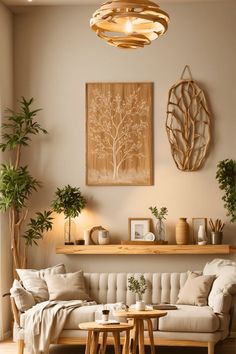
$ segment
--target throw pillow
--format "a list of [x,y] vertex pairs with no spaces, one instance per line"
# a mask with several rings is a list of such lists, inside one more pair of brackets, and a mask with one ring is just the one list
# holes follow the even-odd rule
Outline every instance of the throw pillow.
[[11,296],[14,298],[17,309],[21,312],[24,312],[31,308],[31,307],[35,305],[35,301],[33,295],[22,287],[22,286],[18,280],[14,280],[12,288],[10,290]]
[[46,275],[45,277],[48,288],[49,296],[49,300],[90,300],[89,296],[86,291],[83,273],[81,270],[74,273],[59,274],[53,275]]
[[230,260],[216,259],[211,262],[206,264],[203,271],[204,274],[215,274],[217,277],[213,284],[211,291],[209,295],[209,307],[210,305],[213,309],[215,305],[215,297],[223,292],[224,294],[228,293],[232,295],[236,295],[236,263]]
[[17,272],[23,284],[24,288],[32,294],[34,298],[36,303],[48,300],[49,296],[46,282],[45,281],[45,277],[46,275],[55,274],[62,274],[66,272],[66,270],[64,264],[58,264],[58,265],[48,268],[39,270],[29,269],[17,269]]
[[208,302],[207,299],[213,282],[215,278],[215,276],[209,275],[199,275],[198,273],[190,272],[186,281],[184,285],[180,290],[178,296],[177,304],[181,304],[201,306],[206,306]]

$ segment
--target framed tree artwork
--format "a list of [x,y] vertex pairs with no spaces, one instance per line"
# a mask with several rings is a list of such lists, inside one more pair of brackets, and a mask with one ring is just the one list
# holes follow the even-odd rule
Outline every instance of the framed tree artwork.
[[86,83],[86,113],[87,117],[86,128],[86,159],[87,163],[86,170],[86,181],[87,185],[153,185],[152,157],[152,145],[153,83]]

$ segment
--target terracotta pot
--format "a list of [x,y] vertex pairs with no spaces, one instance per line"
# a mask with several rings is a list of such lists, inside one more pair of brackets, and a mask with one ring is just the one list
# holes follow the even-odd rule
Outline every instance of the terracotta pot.
[[188,244],[189,236],[189,226],[186,220],[188,219],[186,218],[180,218],[176,226],[176,244],[180,245],[184,245]]

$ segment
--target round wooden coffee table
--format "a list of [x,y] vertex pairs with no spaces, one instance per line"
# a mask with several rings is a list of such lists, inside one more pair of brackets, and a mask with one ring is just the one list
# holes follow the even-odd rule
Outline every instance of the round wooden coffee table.
[[102,342],[100,350],[100,354],[104,354],[106,349],[107,343],[107,338],[108,332],[112,333],[114,340],[114,344],[115,354],[121,354],[120,343],[120,333],[124,331],[126,332],[125,339],[123,347],[123,351],[122,354],[129,354],[130,330],[133,329],[133,325],[127,323],[113,324],[99,324],[95,322],[88,322],[86,323],[80,323],[79,326],[80,329],[88,331],[85,354],[97,354],[97,351],[100,333],[102,333]]
[[155,354],[155,350],[153,334],[153,327],[151,319],[158,318],[168,315],[166,311],[158,310],[150,310],[140,311],[129,309],[128,311],[122,310],[113,310],[113,316],[122,318],[133,319],[134,330],[132,350],[132,354],[136,354],[137,344],[139,349],[139,354],[145,354],[144,345],[144,321],[146,321],[148,326],[148,331],[150,344],[151,354]]

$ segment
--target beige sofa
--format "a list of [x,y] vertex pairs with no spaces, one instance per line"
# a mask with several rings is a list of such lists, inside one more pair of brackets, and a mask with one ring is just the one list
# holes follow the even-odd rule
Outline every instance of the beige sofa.
[[[212,289],[210,295],[211,305],[203,306],[177,305],[178,309],[169,311],[167,316],[159,319],[159,321],[154,323],[154,337],[155,345],[202,347],[208,347],[208,354],[214,354],[214,344],[230,335],[233,336],[236,334],[236,293],[235,289],[236,283],[233,287],[224,284],[222,290]],[[74,310],[68,317],[57,343],[68,344],[85,344],[86,340],[86,333],[78,328],[78,324],[84,322],[93,321],[98,318],[101,312],[102,304],[110,303],[109,307],[118,302],[123,302],[130,305],[135,303],[135,297],[127,288],[127,279],[132,274],[124,273],[85,273],[84,277],[87,290],[91,298],[96,301],[98,305],[84,306]],[[146,273],[144,274],[148,284],[144,299],[147,304],[160,303],[167,303],[176,304],[179,292],[185,283],[188,276],[188,272],[184,273]],[[15,305],[14,298],[11,298],[15,321],[17,325],[16,337],[18,341],[19,347],[18,353],[23,354],[24,350],[24,320],[25,314],[18,311]],[[206,270],[206,274],[217,272],[216,268],[210,266]]]

